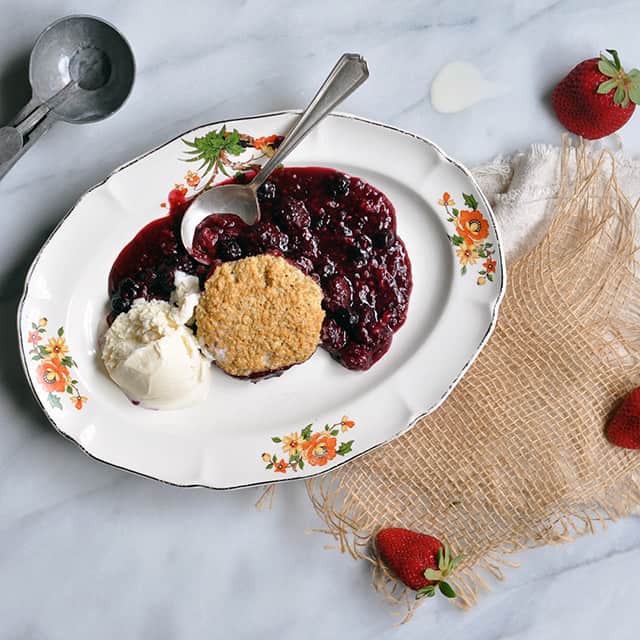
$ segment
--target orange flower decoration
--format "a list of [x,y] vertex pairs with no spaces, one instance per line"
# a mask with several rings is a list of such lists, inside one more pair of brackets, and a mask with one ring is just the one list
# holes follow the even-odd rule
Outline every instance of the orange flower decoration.
[[201,180],[200,176],[195,172],[188,170],[185,176],[185,181],[187,185],[193,188],[197,187]]
[[68,368],[61,364],[59,360],[55,359],[46,360],[39,365],[37,369],[37,375],[40,382],[44,388],[51,392],[65,392],[66,390],[69,374]]
[[496,261],[495,261],[490,258],[488,258],[483,264],[483,266],[488,274],[492,274],[496,272]]
[[286,463],[284,459],[282,459],[275,463],[274,467],[274,471],[277,472],[286,473],[286,469],[288,468],[288,463]]
[[28,342],[34,346],[34,347],[38,345],[38,344],[42,339],[42,337],[37,329],[29,332],[28,337]]
[[356,424],[355,421],[351,420],[346,416],[342,416],[340,423],[341,425],[341,432],[345,432],[349,429],[353,428]]
[[74,406],[77,410],[81,410],[86,402],[88,401],[88,397],[82,396],[78,394],[79,395],[74,395],[70,397],[71,402],[75,405]]
[[455,205],[455,201],[451,198],[451,196],[448,192],[444,192],[442,197],[438,202],[439,205],[444,206],[451,206]]
[[265,155],[269,157],[273,155],[279,136],[275,135],[270,135],[270,136],[255,138],[253,142],[254,147]]
[[336,456],[336,438],[331,436],[328,432],[318,432],[313,435],[309,441],[305,442],[303,446],[306,460],[313,466],[324,466],[328,461],[333,460]]
[[467,210],[461,210],[457,219],[456,230],[457,234],[463,237],[471,244],[484,240],[489,235],[489,224],[479,211],[475,210],[471,211]]

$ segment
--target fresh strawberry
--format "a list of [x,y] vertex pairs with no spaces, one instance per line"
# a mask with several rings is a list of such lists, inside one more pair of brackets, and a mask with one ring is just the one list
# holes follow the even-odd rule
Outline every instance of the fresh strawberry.
[[401,528],[386,528],[377,533],[376,542],[378,550],[388,566],[403,583],[410,588],[417,591],[416,598],[435,596],[436,585],[446,597],[452,598],[456,595],[453,589],[444,579],[449,576],[461,560],[460,556],[452,557],[448,545],[441,542],[436,538],[428,535]]
[[559,120],[569,131],[588,139],[598,139],[615,132],[627,122],[635,110],[635,105],[640,103],[640,70],[633,69],[627,73],[622,67],[616,51],[608,49],[611,59],[604,54],[597,58],[585,60],[572,69],[569,73],[554,89],[551,100],[555,112]]
[[606,434],[609,440],[617,446],[630,449],[640,449],[640,386],[631,392],[623,402],[607,426],[606,430]]

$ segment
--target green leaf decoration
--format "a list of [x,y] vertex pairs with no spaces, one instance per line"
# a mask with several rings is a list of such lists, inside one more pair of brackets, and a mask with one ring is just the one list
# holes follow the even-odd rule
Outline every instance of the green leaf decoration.
[[351,441],[341,443],[339,447],[336,452],[338,455],[343,456],[352,451],[352,447],[354,440],[349,440]]
[[452,208],[452,213],[454,217],[458,217],[459,215],[459,210],[456,208]]
[[272,460],[273,464],[277,463],[277,456],[275,454],[272,456]]
[[452,243],[456,246],[460,246],[464,243],[464,239],[461,236],[455,235],[451,237],[451,239]]
[[56,408],[62,410],[63,408],[61,401],[58,395],[55,394],[51,392],[48,393],[47,399],[49,403],[52,408]]
[[463,192],[463,196],[465,204],[473,210],[476,210],[479,206],[477,201],[473,195],[474,194],[464,194]]
[[306,441],[310,440],[311,436],[312,428],[312,424],[308,424],[302,429],[301,433],[301,437]]
[[438,584],[438,588],[439,588],[442,594],[448,598],[455,598],[456,594],[452,587],[448,583],[443,581]]
[[37,347],[41,355],[45,356],[45,357],[50,354],[47,348],[43,346],[39,346]]
[[337,436],[339,434],[339,430],[337,429],[335,429],[330,432],[330,435],[335,436]]
[[64,335],[64,331],[63,327],[59,327],[58,332],[57,330],[57,334],[60,338],[61,337]]
[[302,469],[304,468],[304,461],[301,459],[299,459],[299,468]]
[[266,469],[268,470],[272,469],[274,465],[272,464],[274,463],[270,463],[266,465]]
[[464,265],[461,269],[461,274],[462,276],[466,275],[467,271],[467,267],[465,266]]
[[38,325],[35,325],[37,324],[32,322],[31,325],[32,329],[36,330],[37,328],[38,330]]
[[240,142],[240,134],[236,129],[227,133],[226,126],[222,126],[218,131],[212,130],[204,136],[194,138],[192,142],[183,139],[183,142],[192,149],[185,152],[193,157],[183,159],[188,162],[200,161],[201,164],[197,171],[204,169],[204,176],[214,169],[221,170],[225,175],[229,175],[221,159],[221,155],[223,152],[229,155],[237,156],[244,152],[244,148]]
[[74,363],[73,359],[69,356],[65,356],[61,361],[61,362],[64,366],[71,367],[75,364]]
[[272,437],[272,442],[277,443],[278,443],[282,442],[281,438],[277,437]]
[[487,273],[487,279],[492,282],[493,282],[493,278],[494,279],[492,274]]
[[66,390],[68,394],[72,394],[73,393],[73,389],[69,384],[66,388]]

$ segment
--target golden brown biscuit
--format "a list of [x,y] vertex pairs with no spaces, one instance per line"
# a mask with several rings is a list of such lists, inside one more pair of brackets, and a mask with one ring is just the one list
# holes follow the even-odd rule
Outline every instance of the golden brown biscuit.
[[221,264],[205,283],[205,288],[195,312],[198,339],[210,351],[219,367],[232,376],[248,377],[279,370],[305,361],[313,354],[319,342],[324,313],[321,306],[322,290],[314,280],[282,258],[270,255],[261,255]]

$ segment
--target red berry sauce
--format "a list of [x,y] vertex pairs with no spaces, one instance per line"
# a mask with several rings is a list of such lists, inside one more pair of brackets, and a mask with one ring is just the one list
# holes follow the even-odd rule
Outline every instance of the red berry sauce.
[[139,297],[169,299],[176,269],[199,276],[202,284],[217,263],[265,253],[282,255],[319,283],[324,291],[323,306],[326,312],[321,338],[323,347],[348,369],[367,370],[389,350],[393,335],[405,321],[412,285],[410,261],[403,243],[396,234],[395,208],[385,195],[364,181],[328,168],[296,168],[277,169],[258,192],[262,219],[252,227],[234,215],[213,215],[199,225],[194,242],[194,252],[211,266],[204,265],[189,256],[180,242],[180,223],[188,204],[182,191],[173,190],[170,195],[170,215],[150,223],[123,249],[113,266],[109,277],[110,319],[129,309],[132,301]]

